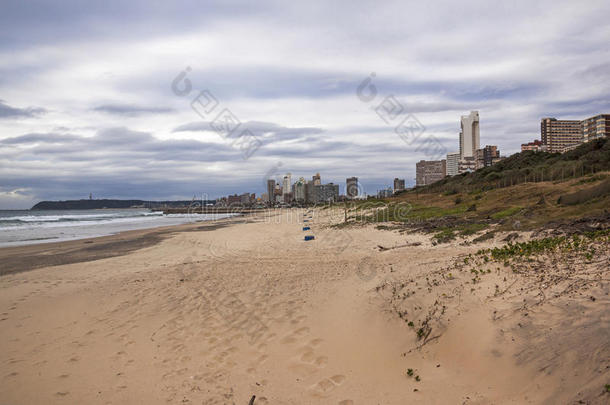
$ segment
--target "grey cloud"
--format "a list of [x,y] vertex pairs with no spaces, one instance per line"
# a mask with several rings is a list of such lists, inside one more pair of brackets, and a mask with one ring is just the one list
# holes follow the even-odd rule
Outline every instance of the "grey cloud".
[[[260,139],[265,145],[273,142],[284,141],[302,138],[308,135],[323,133],[323,129],[314,127],[286,127],[274,123],[257,121],[242,122],[238,130],[241,131],[247,129]],[[205,121],[197,121],[178,126],[171,131],[174,132],[189,132],[214,131],[209,122]]]
[[29,118],[37,116],[42,114],[46,112],[46,110],[42,108],[34,107],[21,108],[15,107],[8,105],[2,100],[0,100],[0,119],[5,118]]
[[[5,139],[0,141],[0,145],[21,146],[30,146],[21,150],[19,156],[36,156],[40,158],[79,161],[105,160],[117,164],[130,163],[143,160],[150,161],[159,161],[174,160],[182,162],[189,161],[196,161],[200,162],[221,160],[231,160],[239,157],[239,151],[226,144],[203,142],[195,140],[160,140],[145,132],[133,131],[126,128],[112,128],[101,130],[94,137],[86,137],[73,135],[43,134],[29,134]],[[19,158],[13,158],[18,164]]]
[[61,143],[66,142],[77,141],[82,138],[75,135],[71,135],[52,133],[32,133],[13,137],[11,137],[0,140],[0,144],[13,145],[27,144],[36,143]]
[[94,111],[106,113],[111,114],[131,116],[147,114],[154,114],[169,113],[173,111],[171,108],[161,107],[151,107],[131,105],[119,104],[105,104],[93,108]]

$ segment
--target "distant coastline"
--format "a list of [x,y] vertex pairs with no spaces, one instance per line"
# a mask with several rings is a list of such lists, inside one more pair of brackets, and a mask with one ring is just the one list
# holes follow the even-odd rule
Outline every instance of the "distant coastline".
[[[34,205],[30,210],[77,210],[100,209],[122,209],[135,208],[158,209],[169,208],[188,207],[194,204],[203,204],[200,200],[193,201],[189,200],[165,201],[126,200],[112,199],[83,199],[79,200],[51,201],[42,201]],[[214,203],[214,200],[209,201],[207,200],[202,202],[205,204]]]

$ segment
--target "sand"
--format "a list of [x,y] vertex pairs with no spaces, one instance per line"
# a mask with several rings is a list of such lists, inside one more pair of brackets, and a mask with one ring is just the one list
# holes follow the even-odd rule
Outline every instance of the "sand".
[[[212,222],[97,239],[23,248],[0,249],[0,258],[10,258],[11,268],[0,279],[0,404],[124,404],[129,403],[248,404],[255,395],[254,404],[469,404],[608,403],[604,385],[610,383],[610,305],[607,255],[573,273],[585,281],[576,290],[541,302],[533,292],[547,288],[538,278],[496,267],[474,284],[468,270],[455,264],[484,246],[501,245],[500,237],[475,246],[454,243],[432,246],[428,235],[378,230],[372,225],[329,229],[328,224],[342,221],[342,212],[322,209],[314,211],[310,231],[302,231],[303,210],[286,210]],[[416,334],[423,322],[432,329],[423,339]],[[304,242],[305,234],[315,235],[315,240]],[[43,266],[45,254],[53,266]]]

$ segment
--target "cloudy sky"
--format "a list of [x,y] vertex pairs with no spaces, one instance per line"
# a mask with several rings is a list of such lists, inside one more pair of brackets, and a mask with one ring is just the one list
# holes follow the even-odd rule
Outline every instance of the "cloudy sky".
[[369,194],[401,177],[413,184],[416,161],[458,149],[459,117],[474,109],[481,112],[481,144],[497,144],[504,155],[519,151],[520,143],[538,138],[540,117],[579,118],[610,112],[610,3],[606,1],[481,1],[383,2],[337,1],[333,2],[237,1],[37,1],[5,0],[0,3],[0,209],[28,207],[42,199],[101,198],[180,199],[205,194],[211,198],[238,192],[264,192],[264,178],[287,172],[308,178],[320,171],[323,182],[345,183],[345,177],[357,176]]

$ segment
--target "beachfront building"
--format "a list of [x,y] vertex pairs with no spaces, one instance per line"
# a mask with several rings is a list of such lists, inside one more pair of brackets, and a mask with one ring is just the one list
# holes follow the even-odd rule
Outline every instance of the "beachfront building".
[[267,182],[267,197],[266,202],[270,204],[271,205],[275,202],[274,199],[276,183],[274,179],[268,179]]
[[601,114],[593,117],[588,118],[582,121],[583,141],[586,142],[603,137],[610,137],[610,114]]
[[285,195],[284,199],[285,203],[287,198],[286,196],[289,194],[291,194],[291,173],[287,173],[283,178],[283,188],[282,186],[284,197]]
[[317,203],[332,202],[336,202],[339,198],[339,186],[332,183],[327,183],[329,184],[324,184],[314,185],[314,194],[315,202]]
[[401,191],[405,189],[405,181],[404,179],[394,178],[393,186],[393,192],[395,193]]
[[305,202],[309,204],[311,204],[315,203],[315,193],[314,184],[313,180],[310,180],[306,182],[305,187]]
[[278,183],[276,183],[274,193],[274,203],[279,203],[283,202],[283,193],[282,186]]
[[466,158],[461,159],[458,164],[458,174],[461,174],[475,171],[477,168],[476,160],[475,157],[464,157]]
[[461,117],[461,129],[459,137],[460,145],[460,158],[462,159],[466,157],[474,157],[477,149],[479,149],[480,140],[479,117],[479,111],[471,111],[469,115]]
[[313,184],[314,186],[318,185],[321,185],[321,177],[319,173],[316,173],[313,177],[312,175]]
[[500,153],[496,145],[487,145],[481,149],[477,149],[475,156],[475,170],[485,167],[491,166],[501,160]]
[[558,120],[555,118],[542,118],[541,123],[541,141],[547,148],[549,152],[554,153],[558,152],[563,153],[567,148],[576,146],[583,142],[583,135],[581,121],[577,120]]
[[454,176],[458,174],[458,169],[460,158],[460,153],[458,152],[451,152],[446,155],[446,175],[449,176]]
[[388,187],[387,188],[380,190],[378,190],[377,194],[377,198],[381,198],[380,199],[392,197],[393,193],[393,192],[392,188]]
[[348,199],[352,199],[358,197],[359,192],[358,185],[358,178],[356,177],[351,177],[346,179],[346,196]]
[[306,199],[306,182],[304,178],[300,177],[295,183],[293,187],[293,190],[294,200],[298,202],[299,203],[305,203]]
[[535,141],[524,144],[521,144],[521,151],[532,151],[536,152],[547,151],[547,147],[539,140],[533,140]]
[[446,160],[442,159],[444,160],[432,161],[421,160],[416,163],[416,186],[422,186],[430,184],[440,180],[445,177],[446,171]]

